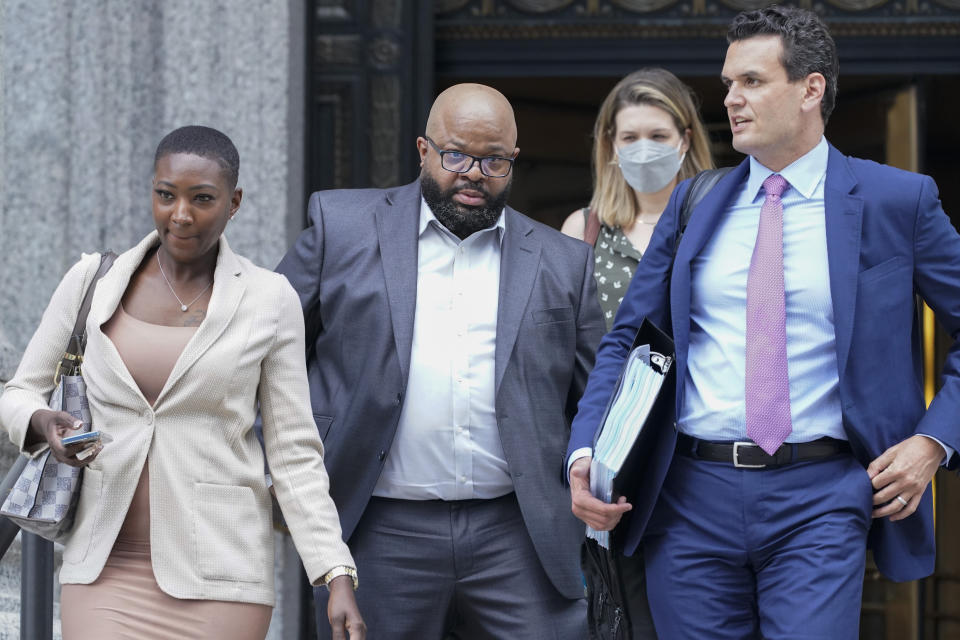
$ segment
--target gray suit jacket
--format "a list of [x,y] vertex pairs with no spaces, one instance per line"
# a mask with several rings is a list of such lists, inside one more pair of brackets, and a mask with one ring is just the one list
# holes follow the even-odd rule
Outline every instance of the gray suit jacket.
[[[325,460],[345,539],[352,536],[373,491],[396,432],[409,371],[417,286],[420,185],[416,182],[389,190],[343,190],[314,193],[309,200],[309,225],[278,267],[299,294],[307,322],[308,368],[314,417],[325,445]],[[592,248],[507,208],[502,249],[495,371],[496,410],[501,440],[524,520],[543,566],[560,593],[570,598],[583,597],[578,561],[584,526],[572,516],[564,475],[564,457],[571,421],[605,327],[593,277]]]

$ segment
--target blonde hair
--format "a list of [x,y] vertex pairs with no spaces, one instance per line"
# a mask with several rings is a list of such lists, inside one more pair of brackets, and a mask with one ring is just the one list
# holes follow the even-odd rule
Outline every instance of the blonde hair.
[[681,136],[689,129],[690,145],[678,175],[679,181],[692,177],[700,171],[714,166],[706,130],[697,108],[695,96],[690,88],[669,71],[659,68],[646,68],[634,72],[623,78],[609,93],[600,108],[593,132],[594,148],[592,161],[594,177],[594,190],[590,207],[597,212],[601,222],[610,227],[630,228],[640,211],[632,189],[624,179],[616,162],[613,143],[616,132],[616,115],[622,108],[644,104],[659,107],[671,116]]

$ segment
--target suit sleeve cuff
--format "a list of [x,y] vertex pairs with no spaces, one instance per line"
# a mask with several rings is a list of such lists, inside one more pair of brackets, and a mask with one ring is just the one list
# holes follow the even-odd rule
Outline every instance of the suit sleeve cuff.
[[953,449],[937,438],[930,435],[924,434],[917,434],[930,439],[936,442],[944,449],[945,457],[941,463],[941,466],[946,466],[951,459],[954,453],[954,449]]
[[575,461],[581,458],[592,456],[592,447],[582,447],[573,451],[570,456],[567,463],[566,476],[569,484],[569,479],[570,469]]

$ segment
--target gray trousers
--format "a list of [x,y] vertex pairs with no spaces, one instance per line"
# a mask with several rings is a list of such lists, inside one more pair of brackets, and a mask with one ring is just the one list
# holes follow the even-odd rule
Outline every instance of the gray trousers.
[[[369,640],[468,640],[522,638],[526,640],[582,640],[587,637],[585,600],[569,600],[557,592],[544,571],[527,532],[514,493],[493,500],[439,501],[412,501],[372,498],[349,544],[359,571],[358,604],[367,626]],[[326,615],[327,589],[315,589],[319,638],[331,638]]]

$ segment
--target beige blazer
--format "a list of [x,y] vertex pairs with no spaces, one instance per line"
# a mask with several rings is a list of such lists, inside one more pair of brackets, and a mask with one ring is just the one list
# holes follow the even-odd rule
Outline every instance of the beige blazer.
[[[266,452],[278,500],[311,582],[315,582],[336,565],[355,566],[341,533],[322,458],[323,446],[312,417],[305,365],[303,318],[299,299],[286,279],[233,253],[221,237],[208,314],[184,350],[153,407],[148,404],[101,326],[114,314],[134,272],[158,239],[156,231],[119,257],[97,287],[87,322],[88,341],[83,366],[94,426],[114,438],[85,470],[75,524],[65,538],[61,583],[91,583],[99,576],[128,510],[145,461],[149,456],[152,565],[160,588],[175,597],[274,604],[273,544],[270,497],[265,483],[263,454],[253,428],[259,400]],[[0,401],[0,422],[22,449],[31,414],[46,405],[56,367],[74,323],[81,298],[99,263],[99,255],[85,255],[63,278]]]

